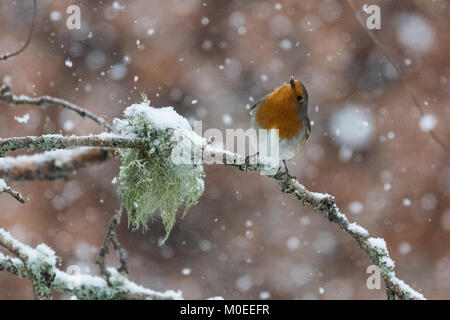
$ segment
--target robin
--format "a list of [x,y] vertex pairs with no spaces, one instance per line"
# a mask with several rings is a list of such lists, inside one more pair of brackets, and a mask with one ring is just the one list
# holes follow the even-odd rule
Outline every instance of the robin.
[[308,103],[308,95],[305,87],[301,82],[291,77],[289,83],[282,86],[256,102],[251,108],[250,113],[252,126],[258,133],[260,128],[268,130],[274,129],[277,130],[277,135],[279,142],[279,159],[283,161],[287,174],[288,170],[286,164],[286,160],[292,159],[302,151],[311,131],[310,121],[308,117],[307,109]]

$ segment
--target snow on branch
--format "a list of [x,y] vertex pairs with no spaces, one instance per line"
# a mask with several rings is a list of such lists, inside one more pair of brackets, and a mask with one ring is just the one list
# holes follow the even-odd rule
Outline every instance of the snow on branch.
[[129,280],[118,272],[115,268],[107,268],[110,275],[110,285],[101,277],[89,275],[72,275],[60,270],[55,266],[58,259],[53,250],[44,244],[40,244],[36,248],[32,248],[20,242],[14,238],[6,231],[0,228],[0,245],[17,257],[13,257],[0,253],[0,271],[4,270],[20,277],[30,279],[34,285],[36,297],[43,299],[52,299],[51,290],[70,295],[78,299],[139,299],[166,300],[183,299],[181,291],[170,291],[160,292],[145,288]]
[[68,147],[75,147],[88,146],[92,147],[131,148],[136,148],[141,149],[145,147],[151,139],[135,139],[111,133],[103,133],[98,135],[78,136],[63,136],[59,134],[50,134],[39,136],[35,136],[15,137],[0,139],[0,157],[4,156],[6,152],[23,149],[40,149],[45,151],[49,151],[59,149],[64,149]]
[[20,193],[14,190],[8,186],[4,180],[0,178],[0,194],[3,193],[7,193],[17,200],[22,203],[25,203],[25,201],[22,197]]
[[[370,259],[378,268],[386,286],[388,297],[403,299],[407,299],[420,300],[425,299],[423,295],[412,288],[403,281],[398,278],[395,273],[395,262],[390,258],[385,241],[381,238],[372,238],[367,230],[354,222],[351,224],[345,214],[341,213],[335,202],[335,198],[331,195],[308,191],[294,176],[280,170],[276,174],[272,175],[264,175],[275,180],[276,180],[280,186],[282,192],[293,195],[304,205],[305,203],[311,205],[315,211],[331,222],[337,224],[340,228],[351,236],[364,251]],[[235,154],[233,163],[226,163],[227,166],[236,168],[242,171],[252,171],[261,172],[263,168],[266,168],[265,164],[257,161],[255,164],[249,163],[246,159],[239,155]],[[214,153],[216,157],[222,156],[225,162],[229,157],[229,152],[215,149],[208,146],[205,151],[208,153]]]

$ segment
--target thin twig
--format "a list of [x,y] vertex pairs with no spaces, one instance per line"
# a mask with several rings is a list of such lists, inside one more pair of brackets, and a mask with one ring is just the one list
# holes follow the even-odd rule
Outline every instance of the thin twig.
[[22,203],[25,203],[25,201],[19,192],[16,191],[10,188],[11,187],[6,187],[3,191],[4,193],[8,193],[9,194],[18,201]]
[[112,217],[108,228],[105,236],[103,245],[100,250],[99,255],[95,263],[98,264],[100,269],[100,273],[104,276],[110,286],[110,283],[111,274],[105,266],[105,260],[106,256],[109,252],[109,247],[111,243],[119,259],[121,266],[117,270],[119,273],[122,272],[128,273],[126,258],[126,252],[121,246],[118,240],[117,235],[116,227],[120,224],[121,216],[122,218],[123,207],[121,204],[116,214]]
[[4,85],[0,88],[0,100],[11,105],[34,105],[43,108],[50,106],[55,106],[59,107],[75,112],[83,118],[88,118],[92,120],[101,126],[108,131],[112,132],[113,130],[111,126],[101,117],[94,114],[89,111],[78,106],[68,101],[59,98],[48,96],[43,96],[34,98],[23,95],[19,96],[14,95],[10,90],[12,89],[8,86]]
[[29,44],[31,40],[34,28],[36,15],[36,0],[33,0],[33,10],[32,21],[27,39],[24,45],[17,51],[10,54],[7,53],[0,55],[0,60],[6,60],[11,57],[16,56],[25,50]]
[[[387,49],[376,36],[373,30],[369,30],[361,19],[355,6],[352,0],[346,0],[353,11],[358,22],[378,48],[391,64],[395,69],[399,75],[408,95],[409,95],[415,105],[418,109],[421,115],[425,114],[419,101],[415,94],[413,89],[410,85],[403,71],[400,66],[393,57]],[[450,147],[443,142],[436,134],[433,129],[428,132],[432,138],[436,142],[445,150],[450,151]]]
[[7,193],[17,200],[22,203],[25,203],[25,201],[22,197],[20,193],[14,190],[6,184],[5,179],[4,181],[1,177],[0,180],[0,194],[3,193]]

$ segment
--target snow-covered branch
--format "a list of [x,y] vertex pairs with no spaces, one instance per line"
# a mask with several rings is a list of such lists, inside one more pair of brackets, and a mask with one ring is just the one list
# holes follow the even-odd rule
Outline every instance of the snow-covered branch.
[[25,202],[20,193],[14,190],[10,187],[8,186],[4,180],[0,178],[0,194],[3,193],[7,193],[20,202],[23,203]]
[[[384,281],[388,292],[388,299],[393,294],[400,299],[425,299],[423,295],[412,288],[403,281],[398,278],[395,273],[395,263],[390,257],[384,239],[370,237],[369,232],[364,228],[354,222],[351,223],[346,216],[337,206],[334,197],[328,194],[312,192],[308,190],[293,176],[283,171],[279,170],[275,175],[265,175],[277,181],[281,188],[281,192],[294,195],[303,205],[306,203],[312,206],[315,211],[331,222],[335,223],[344,231],[350,235],[365,252],[373,263],[377,266]],[[234,154],[234,163],[224,163],[230,167],[234,167],[242,171],[252,171],[261,172],[267,165],[262,162],[250,163],[240,155]],[[224,162],[230,159],[230,153],[227,151],[223,151],[208,147],[206,147],[206,153],[214,153],[216,158],[223,157]]]
[[78,136],[63,136],[59,134],[51,134],[38,136],[15,137],[0,139],[0,157],[4,156],[6,152],[22,149],[40,149],[46,151],[60,149],[64,149],[70,147],[99,147],[122,148],[145,148],[151,139],[134,139],[110,133],[103,133],[98,135]]
[[72,275],[59,269],[55,266],[58,259],[53,250],[44,244],[40,244],[36,248],[32,248],[20,242],[4,230],[0,228],[0,245],[8,250],[17,257],[13,257],[0,253],[0,271],[6,271],[23,278],[27,278],[33,282],[36,291],[43,293],[40,298],[51,298],[51,290],[67,294],[78,299],[145,299],[166,300],[183,299],[181,291],[170,291],[160,292],[145,288],[129,280],[124,276],[117,272],[116,268],[107,268],[110,275],[110,285],[102,278],[97,276],[76,274]]

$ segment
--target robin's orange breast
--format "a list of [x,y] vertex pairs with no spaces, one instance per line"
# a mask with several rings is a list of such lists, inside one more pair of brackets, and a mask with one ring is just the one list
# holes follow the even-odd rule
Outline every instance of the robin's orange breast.
[[256,113],[255,119],[258,126],[264,129],[279,129],[279,137],[283,139],[290,139],[298,135],[302,127],[302,122],[300,118],[298,102],[297,103],[296,95],[289,84],[281,87],[271,94],[267,96],[265,100],[260,104]]

